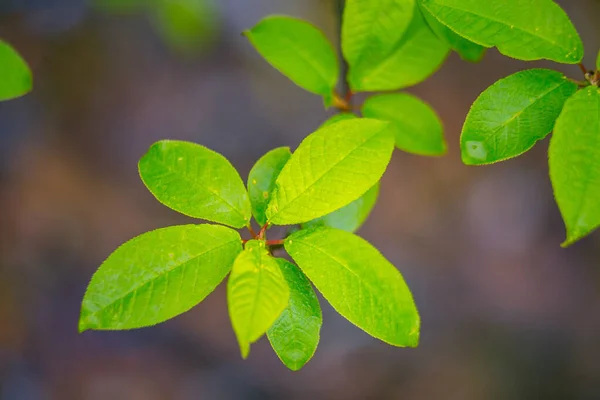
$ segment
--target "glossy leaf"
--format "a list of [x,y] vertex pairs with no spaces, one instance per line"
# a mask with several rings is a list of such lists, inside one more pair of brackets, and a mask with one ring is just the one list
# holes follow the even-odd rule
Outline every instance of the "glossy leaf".
[[245,187],[238,173],[225,157],[203,146],[189,142],[165,140],[154,143],[139,162],[139,171],[144,184],[161,203],[185,215],[220,223],[237,228],[245,227],[249,222],[251,215],[251,207]]
[[463,162],[470,165],[486,164],[500,161],[515,157],[529,150],[537,141],[542,139],[550,133],[565,101],[577,90],[577,85],[569,80],[559,72],[545,69],[534,69],[519,72],[497,82],[483,92],[472,106],[464,125],[461,137],[461,150]]
[[295,371],[300,369],[311,359],[317,348],[319,341],[322,322],[322,314],[318,299],[309,281],[296,266],[284,259],[278,258],[277,261],[290,289],[290,298],[286,308],[267,332],[270,343],[280,359],[289,368]]
[[248,179],[248,190],[252,207],[253,214],[256,220],[262,227],[266,222],[266,217],[265,213],[273,190],[275,186],[275,181],[281,171],[291,156],[290,148],[286,147],[281,147],[270,151],[260,158],[250,171]]
[[305,21],[283,16],[271,16],[264,19],[253,28],[245,32],[246,36],[261,55],[273,66],[299,86],[313,93],[324,96],[328,105],[330,103],[333,91],[338,81],[339,67],[336,53],[331,44],[320,30]]
[[344,230],[348,232],[354,232],[360,228],[369,215],[376,203],[379,191],[379,182],[358,199],[336,211],[316,219],[303,224],[304,228],[323,226]]
[[332,116],[325,121],[320,127],[321,128],[328,126],[341,121],[358,118],[355,114],[351,113],[343,112],[342,113],[338,113]]
[[428,26],[419,10],[415,9],[413,18],[406,32],[394,47],[392,52],[382,57],[370,57],[360,70],[349,68],[348,79],[351,88],[354,92],[395,90],[414,85],[423,81],[440,68],[449,53],[449,47],[437,38]]
[[356,200],[379,181],[389,163],[394,145],[394,139],[388,123],[371,119],[355,119],[338,122],[320,129],[303,140],[281,172],[276,181],[276,186],[267,210],[267,217],[270,223],[277,225],[288,225],[306,222],[334,211]]
[[312,230],[300,230],[285,240],[285,248],[304,273],[329,302],[336,311],[369,334],[391,345],[416,347],[419,339],[420,319],[410,291],[397,269],[379,253],[380,252],[363,239],[348,232],[329,228],[320,228]]
[[290,291],[287,283],[275,258],[271,256],[262,241],[250,240],[246,245],[245,250],[236,257],[228,282],[227,295],[229,312],[233,328],[238,340],[243,358],[247,358],[251,344],[259,339],[276,320],[286,307],[289,301]]
[[27,93],[32,89],[33,81],[31,72],[27,64],[19,54],[7,43],[0,40],[0,101],[7,100],[19,97]]
[[583,45],[581,39],[565,12],[553,0],[515,0],[493,1],[469,0],[419,0],[421,6],[439,22],[466,39],[486,47],[497,47],[500,52],[507,56],[527,61],[543,59],[547,59],[562,63],[574,64],[580,62],[583,57]]
[[550,176],[554,190],[554,194],[566,226],[567,236],[563,246],[568,246],[600,227],[600,89],[590,86],[578,92],[565,103],[564,108],[556,123],[549,147],[549,160]]
[[421,8],[424,17],[429,26],[439,39],[459,54],[463,60],[471,62],[479,62],[483,57],[487,49],[485,47],[472,42],[464,38],[453,31],[446,26],[442,24],[429,13],[425,8]]
[[346,0],[343,16],[341,44],[344,57],[349,64],[351,80],[365,76],[372,67],[374,62],[381,62],[391,55],[403,38],[413,18],[415,10],[415,0]]
[[83,301],[79,326],[81,332],[89,329],[102,330],[117,330],[137,328],[154,325],[174,317],[188,310],[203,300],[225,277],[230,270],[234,260],[242,249],[240,236],[237,232],[227,227],[212,225],[185,225],[164,228],[145,233],[125,243],[109,256],[94,275],[88,287]]
[[398,93],[396,94],[384,94],[371,97],[366,100],[362,108],[362,112],[365,117],[374,118],[391,122],[391,126],[395,135],[396,145],[399,149],[416,154],[430,156],[436,156],[446,154],[447,146],[443,136],[443,126],[434,110],[427,104],[415,96],[407,93]]

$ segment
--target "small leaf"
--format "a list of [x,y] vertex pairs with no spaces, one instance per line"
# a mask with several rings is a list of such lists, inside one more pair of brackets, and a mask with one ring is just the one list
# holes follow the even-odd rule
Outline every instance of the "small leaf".
[[549,149],[549,169],[555,197],[566,226],[567,234],[563,247],[568,246],[589,234],[600,226],[600,169],[598,165],[600,158],[600,89],[590,86],[576,93],[565,104],[562,112],[556,122]]
[[440,68],[449,53],[449,47],[437,38],[426,23],[420,11],[416,8],[410,25],[400,41],[394,46],[393,51],[382,58],[370,57],[359,71],[349,67],[348,80],[351,88],[354,92],[395,90],[415,85],[423,81]]
[[277,261],[269,253],[263,241],[251,240],[246,243],[246,248],[235,260],[228,282],[227,290],[228,306],[233,328],[237,336],[243,358],[247,358],[251,344],[259,339],[276,320],[286,307],[289,301],[290,291]]
[[93,276],[83,300],[79,328],[80,332],[90,329],[101,330],[117,330],[137,328],[154,325],[167,320],[187,311],[200,302],[222,281],[230,270],[236,256],[242,251],[241,238],[237,232],[227,227],[211,225],[186,225],[164,228],[145,233],[125,243],[109,256]]
[[304,228],[323,226],[344,230],[348,232],[354,232],[360,228],[371,212],[377,200],[379,189],[379,182],[361,197],[349,204],[329,214],[303,224]]
[[296,371],[302,368],[313,356],[318,346],[322,321],[322,314],[318,299],[309,281],[296,266],[284,259],[278,258],[277,261],[290,289],[290,298],[286,308],[267,332],[268,339],[281,361],[290,369]]
[[472,106],[464,125],[461,137],[461,148],[463,163],[470,165],[488,164],[515,157],[531,149],[536,142],[544,138],[553,129],[554,123],[561,111],[565,101],[577,90],[577,85],[569,80],[559,72],[545,69],[531,69],[514,74],[497,82],[483,92]]
[[351,76],[358,77],[365,75],[372,67],[374,62],[381,62],[391,55],[403,38],[413,18],[415,7],[415,0],[346,0],[343,16],[341,44],[344,57],[348,63],[351,70]]
[[325,121],[320,127],[321,128],[328,126],[341,121],[358,118],[355,114],[346,112],[341,112],[343,113],[338,113],[332,116]]
[[203,146],[189,142],[165,140],[154,143],[139,162],[139,173],[144,183],[153,195],[164,205],[186,215],[239,228],[246,226],[251,219],[251,207],[245,187],[238,173],[225,157]]
[[479,62],[483,57],[487,49],[483,46],[479,45],[468,40],[457,34],[446,26],[442,24],[429,13],[425,8],[421,8],[424,17],[429,26],[439,39],[458,53],[463,60],[471,62]]
[[419,0],[421,6],[439,22],[466,39],[486,47],[497,47],[500,53],[510,57],[527,61],[543,59],[553,60],[560,63],[577,64],[583,57],[583,45],[580,37],[565,12],[553,0],[507,0],[491,2],[478,0]]
[[284,16],[270,16],[260,21],[253,29],[244,32],[252,44],[263,57],[273,66],[299,86],[313,93],[324,96],[327,104],[330,104],[333,91],[338,81],[339,67],[336,53],[331,44],[319,29],[304,21]]
[[400,93],[396,94],[384,94],[371,97],[366,100],[361,111],[365,117],[376,118],[390,122],[396,139],[396,146],[400,149],[415,154],[429,156],[437,156],[445,154],[447,150],[447,146],[443,136],[443,126],[434,110],[427,104],[418,98],[407,93]]
[[283,169],[276,181],[276,186],[267,210],[267,217],[270,223],[277,225],[288,225],[306,222],[334,211],[356,200],[379,181],[390,160],[394,144],[393,136],[388,123],[371,119],[353,119],[336,123],[322,128],[305,138]]
[[15,50],[7,43],[0,40],[0,101],[7,100],[19,97],[31,91],[33,83],[33,78],[30,70],[27,64]]
[[348,232],[329,228],[320,228],[312,230],[300,230],[284,241],[286,250],[298,264],[301,269],[337,312],[372,336],[392,345],[416,347],[419,339],[420,319],[410,291],[397,269],[379,253],[380,252],[363,239]]
[[286,147],[281,147],[270,151],[260,158],[250,171],[247,184],[254,217],[261,226],[266,223],[266,217],[265,213],[273,190],[275,186],[275,181],[283,168],[291,156],[290,148]]

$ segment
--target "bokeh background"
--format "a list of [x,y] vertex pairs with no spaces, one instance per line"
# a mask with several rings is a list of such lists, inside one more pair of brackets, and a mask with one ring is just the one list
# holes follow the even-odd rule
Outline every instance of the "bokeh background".
[[[282,366],[264,338],[252,348],[250,359],[242,361],[228,317],[223,285],[193,310],[157,327],[126,332],[77,332],[79,305],[93,271],[119,244],[147,230],[191,221],[160,205],[144,187],[137,175],[137,160],[155,140],[167,138],[197,141],[229,157],[245,178],[254,161],[271,148],[287,145],[293,148],[328,117],[320,99],[301,90],[263,61],[240,34],[270,12],[307,18],[337,42],[341,0],[104,0],[93,3],[80,0],[0,0],[0,37],[11,42],[26,58],[34,70],[35,91],[19,100],[0,103],[0,400],[308,399],[600,399],[600,232],[566,250],[559,247],[565,233],[547,175],[547,139],[521,158],[488,167],[462,166],[458,144],[461,125],[475,97],[495,80],[531,66],[550,66],[581,80],[579,68],[542,62],[528,64],[502,57],[493,49],[479,65],[467,64],[454,55],[430,80],[409,90],[434,105],[444,122],[450,152],[443,158],[424,158],[397,151],[382,183],[379,203],[360,232],[400,269],[412,289],[422,316],[422,339],[418,349],[393,348],[371,338],[336,314],[323,300],[324,322],[320,346],[312,361],[301,372],[293,373]],[[561,0],[583,38],[588,52],[585,63],[591,67],[600,44],[600,3],[596,0]]]

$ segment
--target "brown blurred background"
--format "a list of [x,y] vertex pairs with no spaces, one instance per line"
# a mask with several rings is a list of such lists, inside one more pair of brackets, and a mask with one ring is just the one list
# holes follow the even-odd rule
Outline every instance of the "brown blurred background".
[[[33,67],[36,90],[22,99],[0,103],[0,400],[308,399],[600,399],[600,232],[566,250],[559,247],[565,233],[547,175],[547,139],[521,158],[488,167],[462,166],[458,144],[461,125],[475,96],[497,79],[534,65],[561,69],[573,78],[581,79],[579,68],[548,63],[522,63],[490,51],[480,65],[467,64],[454,55],[434,77],[410,90],[434,105],[445,124],[450,154],[441,158],[418,157],[397,151],[383,181],[379,203],[360,234],[378,247],[399,268],[412,289],[422,316],[422,339],[418,349],[393,348],[369,337],[339,316],[323,300],[324,322],[320,346],[312,361],[301,372],[293,373],[282,366],[264,338],[253,347],[250,359],[242,361],[227,313],[223,286],[193,310],[157,327],[126,332],[76,332],[80,301],[92,273],[119,244],[149,229],[191,221],[160,205],[144,188],[137,174],[137,160],[155,140],[167,138],[197,141],[227,156],[245,177],[254,161],[272,147],[295,146],[329,116],[319,98],[301,90],[263,61],[240,33],[271,12],[307,18],[337,42],[340,0],[168,0],[160,8],[134,0],[104,0],[95,4],[81,0],[0,0],[0,36],[15,45]],[[588,50],[586,63],[591,69],[600,44],[600,2],[596,0],[561,0],[561,4],[571,16]]]

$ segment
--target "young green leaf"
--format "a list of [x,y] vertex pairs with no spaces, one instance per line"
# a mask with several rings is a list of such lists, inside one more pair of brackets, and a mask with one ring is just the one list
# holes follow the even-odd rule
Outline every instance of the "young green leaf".
[[7,43],[0,40],[0,101],[7,100],[19,97],[29,92],[32,88],[33,80],[31,72],[27,64],[15,50]]
[[343,54],[351,70],[350,76],[356,77],[365,76],[365,72],[371,69],[374,60],[381,61],[388,57],[395,49],[403,38],[413,18],[415,7],[415,0],[346,0],[343,16],[341,42]]
[[262,20],[253,28],[245,32],[246,36],[261,55],[273,66],[299,86],[313,93],[324,96],[327,104],[331,103],[332,94],[338,80],[339,68],[336,53],[331,44],[320,30],[305,21],[283,16],[270,16]]
[[421,12],[416,8],[411,23],[402,38],[393,48],[392,52],[381,57],[377,56],[367,57],[360,70],[354,69],[350,66],[348,76],[349,85],[354,92],[395,90],[411,86],[421,82],[439,69],[449,53],[449,47],[437,38],[426,23]]
[[163,204],[183,214],[239,228],[246,226],[251,219],[251,207],[246,189],[238,173],[225,157],[203,146],[189,142],[166,140],[154,143],[139,162],[139,173],[144,183],[153,195]]
[[501,54],[514,58],[528,61],[546,59],[561,63],[576,64],[583,58],[583,45],[580,37],[565,12],[553,0],[514,0],[492,1],[470,0],[419,0],[421,6],[439,22],[466,39],[486,47],[497,47]]
[[250,171],[247,184],[254,217],[261,226],[265,224],[267,219],[265,213],[273,190],[275,186],[275,181],[283,168],[291,156],[290,148],[286,147],[281,147],[270,151],[260,158]]
[[248,356],[251,344],[259,339],[276,320],[286,307],[290,296],[290,290],[277,261],[269,253],[263,241],[251,240],[246,243],[246,248],[235,260],[228,282],[227,290],[228,306],[233,328],[237,337],[243,359]]
[[565,104],[562,112],[556,122],[549,149],[549,169],[555,197],[566,226],[567,234],[563,247],[570,245],[587,235],[600,226],[600,169],[597,164],[600,157],[600,89],[590,86],[576,93]]
[[290,369],[296,371],[302,368],[312,357],[318,345],[322,320],[322,314],[318,299],[309,281],[296,266],[284,259],[278,258],[277,261],[290,289],[290,298],[286,308],[267,332],[268,339],[281,361]]
[[370,119],[351,119],[333,124],[322,128],[305,138],[294,153],[277,178],[275,188],[266,212],[269,223],[277,225],[288,225],[306,222],[334,211],[354,201],[379,181],[389,163],[394,146],[394,138],[387,122]]
[[344,230],[348,232],[354,232],[360,228],[371,212],[377,200],[379,189],[379,182],[363,195],[351,203],[329,214],[303,224],[303,228],[323,226]]
[[483,92],[472,106],[464,125],[461,137],[461,150],[463,162],[469,165],[489,164],[515,157],[529,150],[539,140],[543,139],[553,129],[554,123],[559,115],[565,102],[577,89],[577,85],[569,80],[559,72],[545,69],[531,69],[514,74],[497,82]]
[[366,100],[362,108],[362,112],[365,117],[374,118],[391,122],[396,141],[396,146],[400,149],[411,153],[428,156],[437,156],[445,154],[447,150],[447,146],[443,136],[443,126],[434,110],[427,104],[418,98],[408,93],[399,93],[395,94],[384,94],[371,97]]
[[483,46],[479,45],[468,40],[457,34],[446,26],[442,24],[429,13],[425,8],[421,7],[421,10],[426,21],[431,29],[438,37],[441,40],[459,54],[463,60],[471,62],[479,62],[483,57],[487,49]]
[[343,113],[338,113],[332,116],[325,121],[320,127],[321,128],[328,126],[341,121],[358,118],[355,114],[346,112],[341,112]]
[[242,251],[241,238],[237,232],[227,227],[211,225],[183,225],[164,228],[145,233],[125,243],[109,256],[93,276],[84,296],[79,324],[80,333],[88,329],[103,330],[117,330],[137,328],[153,325],[167,320],[187,311],[200,302],[222,281],[230,270],[236,256]]
[[351,322],[369,334],[391,345],[416,347],[419,339],[420,319],[410,291],[398,270],[381,255],[376,249],[363,239],[348,232],[329,228],[298,231],[286,239],[285,248],[307,276],[333,307],[337,311]]

